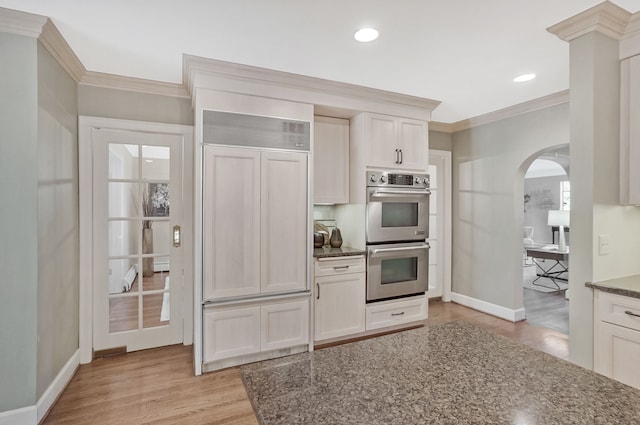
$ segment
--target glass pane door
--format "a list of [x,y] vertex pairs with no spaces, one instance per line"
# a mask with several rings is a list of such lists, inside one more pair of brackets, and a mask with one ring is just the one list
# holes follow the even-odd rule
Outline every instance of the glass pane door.
[[109,143],[109,153],[108,184],[109,188],[108,209],[108,230],[109,248],[108,252],[109,274],[109,333],[168,325],[171,321],[170,304],[170,254],[170,147]]
[[[181,220],[181,140],[178,136],[148,133],[100,130],[95,138],[94,159],[94,349],[104,349],[125,345],[129,351],[182,341],[182,269],[180,243],[173,244],[174,228],[179,232]],[[181,272],[174,276],[175,269]]]

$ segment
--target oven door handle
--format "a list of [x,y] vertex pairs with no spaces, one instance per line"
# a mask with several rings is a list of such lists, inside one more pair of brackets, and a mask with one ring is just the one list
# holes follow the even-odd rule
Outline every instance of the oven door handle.
[[431,194],[430,190],[387,190],[385,191],[377,191],[373,192],[370,196],[374,198],[384,197],[388,195],[415,196],[426,196]]
[[375,255],[379,253],[390,252],[410,251],[415,250],[426,249],[430,249],[430,246],[427,242],[425,245],[419,246],[404,247],[382,248],[376,248],[372,249],[372,253]]

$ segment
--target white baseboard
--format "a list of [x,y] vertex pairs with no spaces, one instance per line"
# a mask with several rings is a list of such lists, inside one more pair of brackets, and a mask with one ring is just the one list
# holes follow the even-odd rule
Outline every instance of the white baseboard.
[[469,297],[465,295],[453,292],[451,294],[451,301],[506,320],[513,322],[521,321],[525,319],[525,310],[522,308],[516,310],[510,309],[477,299]]
[[79,365],[80,353],[79,348],[66,363],[35,405],[4,412],[0,412],[0,425],[37,425],[44,417],[51,408],[57,399],[63,391],[75,373]]
[[40,398],[37,403],[37,421],[40,422],[44,417],[64,390],[74,375],[80,363],[80,350],[78,349],[70,358],[47,389]]
[[0,412],[0,425],[35,425],[38,423],[36,406],[30,406],[22,408],[16,409],[4,412]]

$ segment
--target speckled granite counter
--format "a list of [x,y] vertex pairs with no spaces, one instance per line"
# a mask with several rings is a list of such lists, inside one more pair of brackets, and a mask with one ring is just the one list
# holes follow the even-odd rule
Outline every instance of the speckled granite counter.
[[242,366],[242,375],[258,417],[263,425],[288,424],[530,424],[640,424],[640,391],[575,365],[464,322],[450,322],[278,359]]
[[595,282],[587,282],[585,285],[592,288],[602,290],[602,291],[635,298],[640,298],[640,275],[633,275],[624,277]]
[[366,250],[359,249],[343,246],[339,248],[334,248],[330,246],[326,245],[320,248],[314,248],[314,252],[313,254],[314,258],[333,257],[347,256],[362,255],[366,255]]

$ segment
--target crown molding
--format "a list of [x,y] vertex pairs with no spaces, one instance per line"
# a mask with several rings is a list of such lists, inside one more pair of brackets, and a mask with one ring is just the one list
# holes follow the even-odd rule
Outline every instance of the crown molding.
[[429,131],[432,131],[444,133],[453,133],[453,124],[434,121],[432,121],[428,123],[428,127]]
[[324,106],[383,113],[388,110],[410,114],[401,116],[423,119],[429,122],[431,113],[440,103],[440,101],[324,79],[263,68],[200,57],[184,54],[183,59],[183,84],[195,100],[197,88],[200,88],[268,96],[277,92],[281,99],[310,103]]
[[41,43],[55,59],[76,82],[79,82],[87,72],[85,67],[73,51],[57,28],[50,19],[47,19],[38,38]]
[[607,0],[597,5],[546,29],[556,35],[561,39],[568,42],[588,33],[596,31],[615,39],[620,40],[625,34],[626,28],[632,14],[624,9]]
[[43,27],[48,19],[47,17],[0,7],[0,32],[10,33],[34,38],[38,38],[42,32]]
[[159,95],[183,98],[191,98],[185,87],[181,84],[172,83],[152,80],[130,77],[91,71],[87,71],[83,76],[79,82],[82,85],[92,86],[113,89],[130,91],[149,94]]
[[569,89],[549,95],[492,112],[475,117],[450,124],[452,133],[458,132],[482,125],[502,120],[535,111],[562,104],[569,102]]
[[620,41],[620,45],[619,47],[620,53],[619,57],[621,60],[635,55],[640,54],[640,11],[632,15],[627,26],[624,37]]
[[78,83],[86,71],[85,68],[54,24],[48,17],[14,10],[5,8],[0,8],[0,32],[8,33],[35,38],[39,41],[70,76]]

